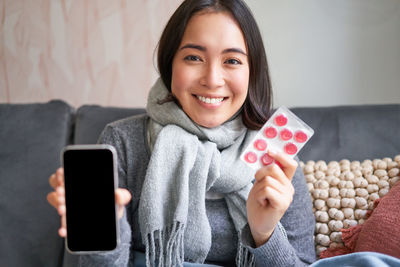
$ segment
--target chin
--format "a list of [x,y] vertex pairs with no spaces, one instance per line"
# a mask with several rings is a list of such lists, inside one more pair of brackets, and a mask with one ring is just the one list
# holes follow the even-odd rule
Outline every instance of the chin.
[[214,128],[219,126],[224,122],[220,122],[217,120],[212,120],[208,121],[204,121],[198,122],[196,123],[203,127],[208,128]]

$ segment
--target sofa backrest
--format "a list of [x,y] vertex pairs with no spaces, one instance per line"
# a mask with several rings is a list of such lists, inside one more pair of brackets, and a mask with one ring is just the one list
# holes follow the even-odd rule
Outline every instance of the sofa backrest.
[[[387,105],[384,104],[380,105],[364,105],[321,107],[299,107],[291,108],[292,111],[314,129],[315,134],[299,153],[299,156],[302,161],[314,160],[324,160],[326,161],[346,159],[353,160],[361,160],[388,157],[393,157],[400,153],[400,104]],[[77,114],[74,143],[95,143],[105,125],[110,122],[116,120],[145,112],[145,110],[140,108],[115,108],[95,106],[84,106],[78,109]]]
[[290,109],[314,129],[315,134],[299,153],[300,159],[304,161],[312,160],[339,161],[342,159],[357,160],[362,161],[366,159],[372,159],[390,157],[400,154],[400,104],[395,104],[391,105],[369,105],[302,108],[296,108]]
[[33,266],[60,266],[63,253],[63,239],[59,237],[57,233],[60,226],[60,219],[55,209],[50,206],[46,200],[46,195],[52,190],[48,182],[49,177],[60,165],[60,152],[63,147],[70,142],[71,128],[73,116],[73,109],[64,102],[60,101],[52,101],[44,104],[0,104],[0,232],[0,266],[26,267]]
[[142,108],[126,108],[104,107],[96,105],[85,105],[79,108],[78,108],[76,116],[73,143],[78,144],[92,144],[96,143],[102,131],[108,123],[124,118],[135,115],[140,114],[146,111]]

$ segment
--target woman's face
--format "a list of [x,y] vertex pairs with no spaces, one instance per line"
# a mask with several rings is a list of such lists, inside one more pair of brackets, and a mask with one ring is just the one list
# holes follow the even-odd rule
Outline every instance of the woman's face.
[[174,57],[172,65],[172,79],[171,86],[172,92],[178,100],[184,111],[192,120],[203,127],[212,128],[220,125],[232,117],[242,106],[247,96],[249,77],[249,68],[246,44],[242,33],[237,23],[228,12],[208,12],[196,14],[190,19],[185,31],[180,45]]

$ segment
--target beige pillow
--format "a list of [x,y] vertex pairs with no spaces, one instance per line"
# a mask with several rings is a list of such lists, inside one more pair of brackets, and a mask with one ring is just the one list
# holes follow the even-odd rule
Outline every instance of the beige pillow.
[[327,163],[324,161],[309,161],[305,163],[300,163],[304,173],[313,203],[313,209],[316,220],[315,241],[317,254],[329,247],[337,247],[343,246],[340,229],[346,229],[364,222],[367,212],[373,208],[373,204],[376,199],[384,196],[399,179],[400,155],[395,156],[397,157],[371,160],[357,161],[351,161],[344,159],[338,162],[334,161]]

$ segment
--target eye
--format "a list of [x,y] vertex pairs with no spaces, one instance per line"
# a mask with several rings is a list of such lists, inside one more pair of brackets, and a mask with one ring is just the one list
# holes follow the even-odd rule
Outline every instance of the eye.
[[230,59],[229,59],[225,61],[225,63],[233,65],[240,65],[242,64],[241,61],[240,61],[236,59],[232,59],[234,58]]
[[190,55],[188,57],[187,55],[184,59],[184,60],[191,61],[201,61],[201,60],[198,56]]

